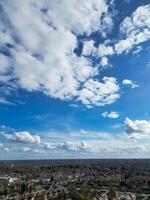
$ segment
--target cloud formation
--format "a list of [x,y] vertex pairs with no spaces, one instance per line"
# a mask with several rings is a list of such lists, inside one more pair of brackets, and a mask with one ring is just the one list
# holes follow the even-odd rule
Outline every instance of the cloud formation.
[[119,113],[114,111],[113,111],[111,112],[103,112],[102,115],[105,119],[106,118],[115,119],[119,117]]
[[[103,132],[86,130],[82,130],[74,132],[70,132],[68,136],[62,140],[60,135],[60,140],[54,141],[53,139],[49,139],[49,137],[40,137],[40,140],[33,136],[38,136],[31,133],[26,135],[25,133],[19,134],[13,133],[15,134],[7,134],[7,130],[3,135],[7,140],[1,143],[0,144],[0,153],[8,152],[6,149],[10,149],[9,150],[10,155],[17,152],[17,155],[22,154],[22,153],[27,156],[36,156],[37,154],[44,157],[47,155],[50,159],[50,153],[56,155],[63,155],[64,159],[68,155],[73,156],[86,155],[87,157],[91,156],[102,157],[114,157],[114,156],[119,158],[121,154],[122,158],[138,156],[139,157],[142,155],[146,157],[149,155],[150,151],[149,146],[150,142],[150,122],[145,120],[136,120],[134,121],[128,118],[127,117],[124,123],[125,133],[121,133],[117,134]],[[22,142],[24,145],[23,147]]]
[[103,80],[103,82],[98,82],[100,81],[90,79],[85,83],[83,88],[80,92],[79,96],[79,100],[88,107],[90,107],[93,105],[99,106],[103,106],[108,104],[112,104],[114,102],[120,97],[120,92],[119,94],[120,89],[119,84],[118,86],[116,78],[112,77],[104,77]]
[[[87,38],[93,33],[98,32],[102,38],[106,38],[107,34],[112,30],[113,24],[113,13],[109,13],[111,4],[104,0],[89,0],[85,2],[77,0],[72,1],[62,0],[46,1],[32,0],[22,1],[16,0],[12,1],[6,0],[2,0],[0,4],[1,17],[0,22],[0,62],[1,66],[0,73],[0,81],[4,84],[12,86],[12,82],[16,86],[26,89],[28,91],[39,91],[51,97],[63,100],[73,99],[75,101],[79,101],[88,106],[101,106],[112,103],[120,97],[116,88],[115,93],[107,93],[107,97],[100,88],[99,92],[103,92],[97,94],[97,90],[93,89],[89,92],[89,85],[95,84],[95,87],[100,87],[104,84],[105,89],[108,85],[101,82],[109,82],[104,80],[95,80],[95,78],[100,72],[99,68],[109,66],[109,57],[115,54],[121,54],[127,52],[140,43],[146,41],[150,38],[150,29],[149,25],[150,15],[150,5],[140,6],[131,16],[124,19],[120,26],[120,32],[121,38],[111,42],[107,39],[102,43],[95,47],[94,40]],[[83,37],[83,47],[81,55],[77,54],[75,50],[79,48],[78,39],[79,35]],[[92,56],[95,60],[99,59],[99,64],[93,64]],[[116,81],[113,81],[113,86],[115,82],[117,88],[119,88]],[[112,86],[110,86],[109,92]]]
[[[120,25],[119,35],[121,36],[114,41],[107,40],[103,43],[99,45],[98,49],[96,50],[96,54],[101,58],[105,57],[105,61],[106,59],[106,58],[111,56],[117,54],[129,53],[129,51],[136,47],[138,48],[132,53],[138,53],[142,48],[141,46],[137,46],[139,45],[143,42],[149,41],[150,37],[150,6],[149,4],[147,5],[141,6],[136,9],[130,17],[126,17]],[[103,62],[100,63],[103,65]]]
[[[0,23],[1,49],[2,54],[0,58],[0,62],[2,66],[1,70],[3,77],[7,77],[5,72],[9,72],[9,81],[14,80],[21,87],[29,91],[40,91],[52,97],[66,100],[67,99],[75,99],[80,100],[81,88],[83,84],[86,85],[86,82],[90,77],[93,81],[93,77],[98,73],[97,67],[92,66],[92,64],[86,57],[77,55],[74,50],[77,46],[77,35],[89,35],[95,31],[100,31],[100,27],[103,26],[102,32],[106,34],[108,30],[108,24],[111,29],[112,25],[111,16],[108,11],[108,6],[104,0],[96,1],[98,0],[89,0],[85,2],[82,2],[78,0],[72,1],[55,1],[37,1],[33,0],[21,1],[17,0],[11,1],[6,1],[1,1],[1,19]],[[93,47],[92,43],[88,41],[85,47],[84,54],[87,55],[91,53]]]
[[[23,144],[27,144],[29,146],[25,146],[21,147],[21,150],[24,152],[34,152],[35,147],[37,147],[40,149],[51,150],[51,151],[55,150],[60,151],[88,151],[90,148],[90,146],[85,143],[87,142],[83,141],[69,141],[69,139],[67,139],[62,142],[61,141],[57,142],[51,141],[52,142],[46,141],[44,141],[39,135],[30,133],[26,131],[22,131],[18,132],[13,131],[10,133],[8,133],[9,128],[5,127],[3,129],[2,136],[6,138],[9,141],[15,144],[16,144],[16,146],[23,143]],[[4,149],[4,148],[8,148],[6,147],[4,147],[3,143],[0,143],[0,147]]]
[[40,136],[36,135],[32,135],[32,134],[26,131],[22,131],[20,132],[16,132],[13,134],[11,134],[3,133],[3,135],[6,139],[16,142],[26,143],[29,144],[33,144],[35,143],[40,144],[41,141]]
[[150,5],[144,5],[146,6],[141,6],[137,8],[135,12],[133,13],[131,17],[126,17],[123,21],[120,26],[120,31],[123,37],[119,42],[115,44],[115,52],[116,50],[117,54],[120,54],[124,52],[128,52],[135,46],[150,39]]
[[134,88],[132,89],[139,87],[139,85],[138,85],[131,80],[127,79],[124,79],[122,82],[123,85],[131,86],[131,88]]
[[126,118],[124,124],[125,128],[125,132],[130,136],[134,138],[134,137],[137,138],[148,137],[146,136],[150,137],[150,121],[146,120],[132,120],[128,118]]

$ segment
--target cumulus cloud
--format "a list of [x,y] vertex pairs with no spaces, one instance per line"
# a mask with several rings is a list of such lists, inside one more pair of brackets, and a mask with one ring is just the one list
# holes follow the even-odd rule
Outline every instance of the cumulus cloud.
[[122,33],[123,37],[123,39],[119,41],[119,42],[115,44],[115,50],[117,54],[120,54],[124,52],[124,51],[127,52],[135,46],[150,39],[150,5],[144,5],[146,6],[141,6],[137,8],[135,12],[133,13],[131,17],[126,17],[123,21],[120,26],[120,32]]
[[45,142],[44,141],[41,145],[43,149],[44,148],[49,150],[53,150],[56,149],[61,145],[59,143]]
[[109,65],[109,61],[107,57],[103,57],[101,60],[100,64],[104,67]]
[[[72,99],[75,101],[80,101],[84,104],[89,106],[91,101],[91,106],[99,106],[107,104],[113,103],[120,96],[117,94],[107,93],[107,100],[102,98],[104,93],[98,94],[92,90],[92,95],[88,88],[90,84],[102,85],[100,81],[95,81],[95,76],[99,74],[99,66],[93,63],[89,56],[94,56],[95,60],[99,59],[101,67],[109,65],[109,56],[126,52],[142,42],[147,41],[150,37],[149,26],[150,14],[150,5],[140,6],[131,16],[124,19],[120,26],[120,32],[121,38],[114,41],[106,40],[101,44],[98,47],[94,46],[94,42],[89,36],[93,33],[98,32],[102,37],[106,37],[107,33],[112,29],[113,25],[112,15],[109,10],[110,6],[108,2],[104,0],[89,0],[85,2],[77,0],[72,1],[62,0],[46,1],[32,0],[22,1],[16,0],[12,1],[6,0],[2,0],[0,4],[1,17],[0,22],[0,62],[1,66],[0,73],[0,81],[8,84],[12,86],[12,82],[16,85],[29,91],[40,91],[49,96],[65,100]],[[78,47],[78,37],[83,36],[83,50],[80,56],[75,51]]]
[[94,41],[92,40],[88,41],[84,41],[83,46],[82,55],[85,56],[89,56],[93,55],[96,51],[96,47],[94,47]]
[[27,143],[32,144],[36,143],[34,144],[40,144],[41,140],[40,136],[36,135],[32,135],[32,134],[26,131],[22,131],[20,132],[16,132],[13,134],[11,134],[3,133],[3,135],[6,139],[16,142]]
[[89,144],[88,146],[87,143],[85,141],[79,142],[74,142],[68,141],[64,143],[59,146],[64,150],[75,151],[82,151],[89,150],[90,146],[89,148]]
[[138,85],[131,80],[127,79],[124,79],[122,82],[122,84],[130,86],[132,88],[136,88],[140,86]]
[[119,117],[119,113],[114,111],[110,112],[103,112],[102,115],[104,118],[110,118],[115,119]]
[[[73,1],[62,0],[46,1],[48,0],[40,1],[33,0],[21,1],[17,0],[11,1],[7,0],[5,1],[1,1],[1,13],[0,30],[2,50],[0,51],[3,53],[0,57],[0,62],[3,67],[0,69],[4,72],[11,72],[11,79],[15,80],[17,85],[29,91],[40,91],[45,93],[45,94],[55,98],[66,99],[76,99],[80,100],[79,95],[80,96],[82,84],[86,84],[87,79],[91,79],[98,73],[97,68],[93,66],[91,61],[84,57],[90,54],[94,51],[93,41],[88,41],[84,43],[83,53],[85,56],[78,56],[74,51],[77,46],[78,35],[84,35],[88,36],[92,33],[96,31],[102,32],[103,35],[107,33],[109,24],[110,29],[113,25],[113,23],[108,9],[109,5],[106,4],[105,0],[89,0],[85,2],[77,0]],[[6,74],[3,74],[3,79],[5,83]]]
[[[106,157],[120,157],[129,157],[140,156],[142,155],[146,157],[150,152],[149,145],[150,131],[149,133],[150,127],[150,122],[145,120],[137,120],[133,121],[133,120],[127,118],[125,121],[125,134],[121,133],[109,133],[97,131],[83,130],[76,131],[72,132],[65,138],[60,137],[57,142],[52,139],[44,137],[44,138],[41,137],[39,142],[36,141],[28,142],[32,140],[19,138],[12,139],[12,136],[17,134],[8,134],[9,136],[3,134],[8,140],[13,142],[6,143],[5,141],[1,143],[0,148],[0,153],[6,150],[3,148],[8,148],[9,144],[10,154],[17,153],[17,154],[24,153],[24,155],[28,155],[30,151],[30,154],[31,157],[38,153],[42,156],[49,156],[45,158],[51,158],[49,152],[53,153],[57,153],[60,155],[63,153],[64,158],[66,155],[77,156],[83,153],[87,156]],[[22,146],[22,144],[23,143],[26,145]],[[133,143],[133,138],[135,139]],[[29,134],[33,136],[33,134]]]
[[85,83],[83,88],[80,92],[79,96],[79,100],[81,100],[83,104],[88,105],[86,106],[90,107],[94,105],[99,106],[103,106],[107,104],[110,104],[116,101],[120,96],[119,92],[120,90],[118,83],[117,85],[117,80],[113,77],[104,77],[103,80],[103,82],[98,82],[100,81],[90,79]]
[[146,120],[132,120],[128,118],[126,118],[124,124],[125,128],[125,132],[130,136],[134,138],[134,137],[136,138],[140,138],[150,136],[150,121]]
[[48,18],[49,16],[51,20],[54,24],[54,26],[69,29],[78,34],[83,34],[85,33],[89,35],[91,33],[99,29],[101,22],[99,19],[101,18],[102,14],[104,14],[107,12],[108,8],[105,1],[103,0],[98,1],[96,0],[92,0],[94,1],[89,0],[85,2],[82,2],[78,0],[73,1],[69,2],[66,0],[58,1],[54,1],[49,3]]
[[[9,133],[9,128],[5,127],[4,126],[4,130],[1,132],[3,137],[4,137],[9,141],[11,141],[10,145],[16,144],[15,145],[15,147],[13,147],[13,151],[14,150],[18,148],[23,152],[27,153],[30,152],[35,152],[35,149],[38,148],[42,150],[42,149],[53,151],[86,151],[90,150],[90,145],[88,144],[84,141],[77,141],[73,140],[71,141],[68,139],[67,138],[63,141],[58,141],[58,142],[51,140],[53,141],[46,141],[38,135],[34,135],[26,131],[15,132],[15,131]],[[20,145],[23,143],[29,145],[27,146],[20,147]],[[4,149],[4,144],[2,143],[0,143],[0,147]]]
[[100,44],[98,48],[98,54],[100,57],[109,56],[114,54],[114,50],[112,46],[105,44]]
[[89,150],[90,146],[84,141],[78,142],[80,141],[66,141],[64,142],[56,143],[48,142],[44,142],[42,145],[43,148],[50,150],[58,150],[73,151],[82,151]]
[[115,54],[118,54],[127,53],[136,46],[138,47],[137,48],[133,53],[138,53],[142,48],[137,46],[138,45],[142,43],[143,42],[148,41],[150,38],[150,6],[149,4],[147,5],[141,6],[136,9],[130,17],[126,17],[120,25],[120,29],[119,34],[120,32],[121,37],[120,39],[116,39],[116,42],[112,42],[111,46],[107,41],[107,39],[105,43],[100,44],[97,50],[97,55],[101,57],[106,56],[111,56]]

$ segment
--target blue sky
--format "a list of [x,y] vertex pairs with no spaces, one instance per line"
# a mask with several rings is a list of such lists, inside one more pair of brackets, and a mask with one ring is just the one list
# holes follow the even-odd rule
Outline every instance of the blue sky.
[[19,0],[9,1],[0,0],[0,81],[0,159],[75,158],[149,158],[150,152],[150,108],[149,104],[150,100],[150,45],[150,5],[148,0],[135,0],[137,1],[125,0],[121,1],[117,0],[108,1],[104,0],[71,1],[65,0],[44,1],[30,0],[23,2]]

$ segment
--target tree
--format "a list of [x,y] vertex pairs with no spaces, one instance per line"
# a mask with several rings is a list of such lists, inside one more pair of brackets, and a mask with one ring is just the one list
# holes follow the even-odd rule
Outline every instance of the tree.
[[22,194],[27,191],[28,191],[28,187],[27,184],[26,184],[23,182],[21,183],[20,194]]

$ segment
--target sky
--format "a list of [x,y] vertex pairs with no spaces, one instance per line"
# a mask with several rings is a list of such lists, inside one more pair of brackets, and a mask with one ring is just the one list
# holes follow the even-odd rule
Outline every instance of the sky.
[[0,159],[62,159],[93,158],[150,158],[150,44],[150,7],[149,0],[88,0],[84,1],[78,0],[25,0],[0,0]]

